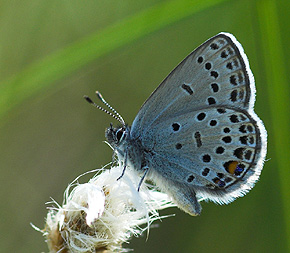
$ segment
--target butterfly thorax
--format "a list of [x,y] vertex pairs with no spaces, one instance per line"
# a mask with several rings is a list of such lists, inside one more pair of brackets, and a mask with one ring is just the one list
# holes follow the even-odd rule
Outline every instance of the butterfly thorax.
[[132,139],[131,135],[130,134],[130,127],[128,126],[124,126],[117,128],[113,128],[111,124],[111,126],[105,130],[105,136],[108,142],[112,147],[120,160],[124,162],[126,160],[127,165],[129,165],[138,170],[146,166],[145,162],[146,160],[145,156],[143,155],[147,153],[143,150],[141,143],[138,139]]

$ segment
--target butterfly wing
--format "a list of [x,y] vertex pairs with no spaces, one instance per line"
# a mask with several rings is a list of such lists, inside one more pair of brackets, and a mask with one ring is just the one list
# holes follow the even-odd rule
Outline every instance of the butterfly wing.
[[[255,96],[255,90],[254,79],[246,56],[243,51],[242,47],[232,34],[222,33],[208,40],[190,54],[173,70],[144,103],[132,124],[131,133],[132,138],[140,138],[143,147],[151,151],[151,156],[147,159],[154,177],[160,186],[165,185],[167,190],[184,210],[190,213],[199,213],[195,199],[195,195],[221,203],[227,203],[244,194],[252,188],[260,174],[266,153],[266,131],[261,121],[253,111]],[[176,190],[170,190],[170,186],[175,185],[184,198],[176,197]],[[189,202],[194,202],[194,206],[188,207]]]
[[211,105],[227,105],[247,110],[249,107],[253,107],[255,90],[253,75],[249,67],[248,61],[239,42],[235,39],[233,35],[226,33],[220,33],[204,43],[187,56],[162,82],[145,102],[136,117],[132,125],[132,134],[138,134],[134,131],[142,132],[144,135],[148,129],[159,118],[163,116],[179,114],[187,112],[198,107],[202,108]]

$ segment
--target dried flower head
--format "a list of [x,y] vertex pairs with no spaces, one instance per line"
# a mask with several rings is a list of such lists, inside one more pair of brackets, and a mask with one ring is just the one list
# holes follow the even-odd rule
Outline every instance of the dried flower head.
[[50,252],[126,252],[127,250],[122,248],[122,244],[128,241],[133,235],[138,236],[146,230],[148,231],[150,225],[154,220],[159,219],[158,210],[174,206],[167,195],[158,191],[153,186],[143,183],[138,193],[137,189],[140,179],[139,175],[134,171],[128,168],[125,174],[120,180],[116,181],[123,169],[120,165],[109,170],[102,169],[88,183],[82,184],[77,183],[78,178],[66,188],[64,202],[61,207],[54,201],[57,206],[49,210],[46,221],[46,227],[43,233],[47,240]]

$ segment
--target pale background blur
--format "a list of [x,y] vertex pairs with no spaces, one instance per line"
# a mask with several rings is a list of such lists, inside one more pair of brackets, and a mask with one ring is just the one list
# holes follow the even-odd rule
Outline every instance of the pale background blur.
[[[166,11],[167,1],[118,0],[50,1],[24,0],[20,1],[2,0],[0,4],[0,163],[1,176],[0,252],[48,252],[42,234],[31,229],[30,222],[43,229],[47,209],[45,204],[52,197],[61,204],[63,192],[68,184],[81,173],[101,166],[111,161],[112,150],[103,142],[105,128],[114,120],[107,115],[91,107],[83,98],[84,93],[94,98],[95,89],[101,91],[103,95],[122,115],[130,125],[143,102],[172,69],[189,53],[207,39],[222,31],[234,34],[244,47],[256,80],[257,98],[255,110],[265,123],[269,137],[268,161],[256,186],[248,195],[227,206],[218,206],[212,203],[202,203],[203,211],[201,217],[191,217],[177,209],[164,210],[161,215],[176,213],[175,217],[156,222],[160,228],[151,228],[149,238],[146,242],[146,234],[140,238],[131,240],[125,247],[132,248],[137,252],[286,252],[290,239],[286,232],[290,228],[289,215],[289,154],[289,106],[289,77],[286,72],[289,67],[289,1],[280,0],[176,1],[176,11],[188,2],[197,6],[208,1],[208,5],[154,30],[122,44],[118,42],[125,35],[149,23],[154,24],[159,17],[169,15]],[[121,27],[106,43],[116,41],[118,45],[97,56],[92,55],[91,61],[81,63],[82,56],[87,49],[85,43],[77,45],[83,39],[98,34],[112,26],[132,17],[158,9],[157,14],[123,31]],[[80,53],[65,72],[61,67],[64,61],[56,59],[49,64],[47,58],[68,48],[75,44]],[[51,74],[54,68],[61,73]],[[44,72],[48,77],[42,78]],[[95,44],[99,47],[97,38]]]

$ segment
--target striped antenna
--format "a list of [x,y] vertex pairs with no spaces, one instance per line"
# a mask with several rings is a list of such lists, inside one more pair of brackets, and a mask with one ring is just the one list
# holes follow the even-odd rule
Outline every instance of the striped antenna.
[[[96,92],[99,98],[104,104],[108,106],[108,108],[112,110],[112,112],[109,111],[105,109],[98,105],[89,98],[88,96],[84,95],[85,100],[95,107],[100,110],[108,114],[117,120],[124,126],[125,126],[125,123],[123,119],[118,112],[107,103],[103,98],[99,92]],[[115,113],[116,115],[112,114]]]
[[121,115],[107,102],[106,101],[103,97],[99,91],[96,91],[96,94],[101,101],[116,115],[118,115],[116,116],[120,119],[118,121],[124,126],[125,126],[125,122]]

